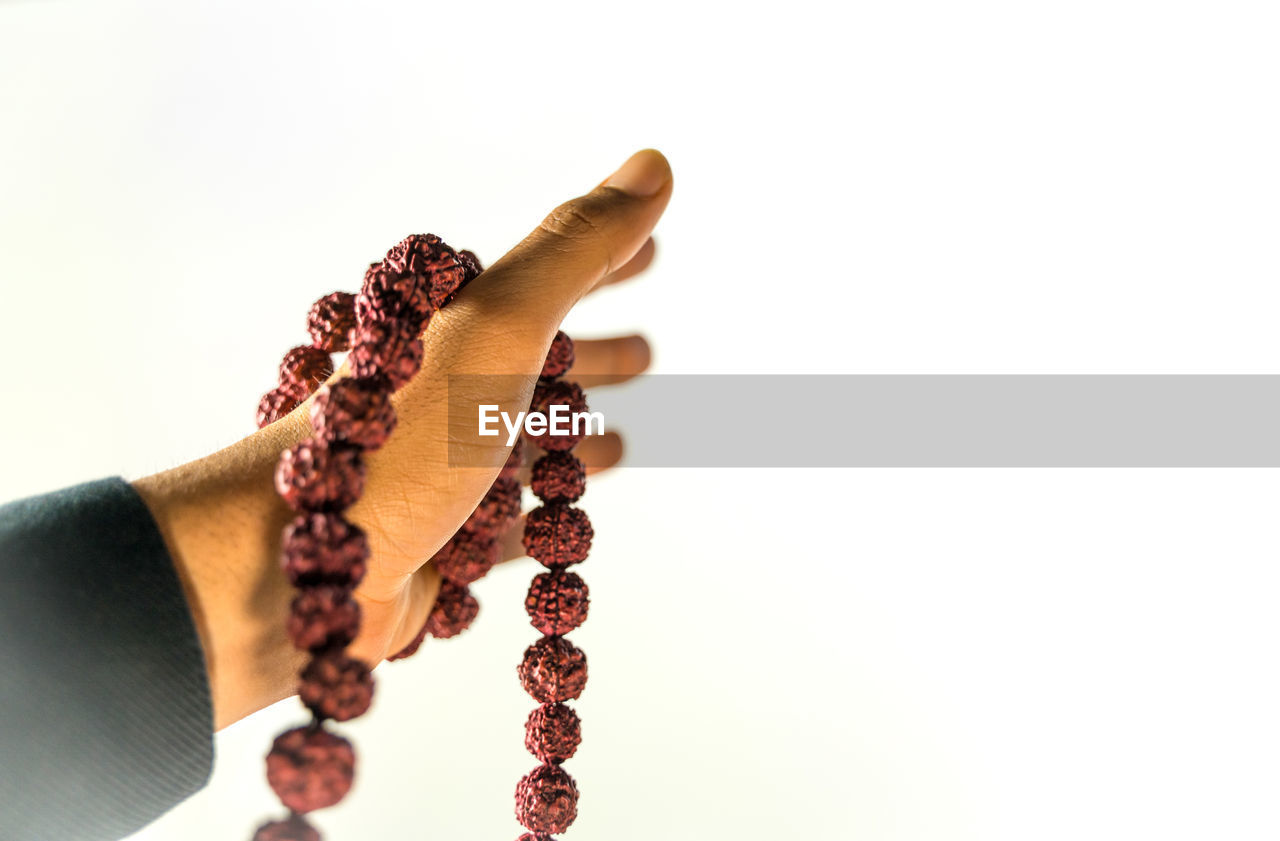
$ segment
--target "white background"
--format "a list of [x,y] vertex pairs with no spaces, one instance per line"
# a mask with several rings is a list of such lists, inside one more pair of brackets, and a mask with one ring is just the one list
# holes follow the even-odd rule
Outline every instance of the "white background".
[[[318,294],[357,286],[363,267],[406,233],[430,229],[492,261],[562,199],[591,188],[637,147],[662,148],[676,171],[675,195],[658,233],[660,257],[644,280],[594,296],[565,325],[581,337],[643,330],[655,343],[655,372],[1276,373],[1280,148],[1278,18],[1268,2],[874,3],[519,3],[55,2],[0,2],[0,276],[5,347],[0,498],[11,498],[113,473],[136,477],[206,453],[251,431],[255,404]],[[584,501],[600,535],[587,565],[593,617],[575,637],[592,659],[581,752],[568,764],[583,793],[571,839],[1243,839],[1280,836],[1277,478],[1273,470],[633,470],[599,478]],[[357,787],[343,805],[316,817],[329,838],[516,838],[511,789],[533,763],[520,744],[528,708],[513,669],[532,636],[520,605],[533,564],[524,560],[478,585],[483,614],[465,638],[427,646],[412,662],[382,667],[373,714],[347,727],[361,755]],[[135,838],[240,839],[275,808],[261,762],[274,731],[303,717],[291,700],[219,734],[211,785]],[[841,422],[815,406],[796,407],[838,442]]]

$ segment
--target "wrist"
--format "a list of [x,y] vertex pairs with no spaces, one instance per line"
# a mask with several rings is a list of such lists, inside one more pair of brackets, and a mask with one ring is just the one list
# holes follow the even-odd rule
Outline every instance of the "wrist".
[[272,478],[279,452],[305,434],[305,419],[296,414],[215,454],[132,483],[156,520],[184,589],[203,648],[214,705],[215,727],[219,729],[295,692],[297,674],[306,657],[291,646],[283,627],[293,592],[278,563],[282,530],[293,514],[274,491]]

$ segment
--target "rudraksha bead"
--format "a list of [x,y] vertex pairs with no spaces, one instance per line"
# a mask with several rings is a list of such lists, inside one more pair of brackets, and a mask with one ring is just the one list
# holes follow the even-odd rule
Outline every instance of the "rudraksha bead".
[[570,503],[578,500],[585,491],[586,483],[585,465],[570,452],[549,452],[534,462],[531,472],[531,488],[534,494],[546,502]]
[[406,322],[419,331],[429,316],[432,307],[426,286],[427,280],[419,276],[405,273],[382,264],[374,264],[368,270],[356,301],[356,312],[359,325],[377,322]]
[[550,379],[561,376],[570,369],[574,361],[574,345],[572,339],[562,331],[558,331],[552,341],[540,375],[544,379]]
[[[357,325],[373,321],[393,321],[397,319],[404,306],[403,296],[395,290],[394,283],[395,274],[387,270],[380,261],[369,264],[366,270],[355,301],[355,309]],[[377,278],[379,272],[386,274],[386,278]],[[354,334],[350,343],[354,346]]]
[[343,447],[331,447],[313,439],[307,439],[282,452],[275,474],[275,486],[280,496],[292,507],[298,510],[336,510],[348,507],[358,499],[363,488],[365,468],[357,450]]
[[263,395],[258,406],[256,420],[259,428],[264,427],[282,418],[304,401],[310,393],[307,387],[299,381],[289,380],[281,383]]
[[331,293],[317,300],[312,306],[308,314],[307,329],[314,345],[330,353],[346,351],[350,346],[351,333],[357,325],[354,306],[355,296],[350,293],[340,291]]
[[294,381],[302,383],[310,389],[323,382],[333,371],[332,358],[328,352],[318,347],[304,345],[292,348],[286,353],[280,365],[279,372],[280,382]]
[[331,652],[314,658],[302,671],[299,692],[302,702],[319,718],[328,718],[338,721],[345,721],[363,714],[370,706],[373,694],[374,682],[369,666],[364,661],[336,652]]
[[526,722],[525,747],[538,759],[547,763],[558,764],[572,757],[581,741],[581,729],[579,716],[570,708],[560,703],[544,704],[532,711]]
[[586,513],[580,509],[557,503],[549,503],[528,513],[522,542],[528,555],[551,568],[567,566],[584,560],[588,555],[594,534],[594,530]]
[[270,822],[259,827],[253,837],[252,841],[321,841],[320,833],[313,827],[300,815],[293,815],[286,819]]
[[426,631],[434,638],[445,639],[455,636],[466,630],[478,614],[479,606],[478,602],[465,585],[458,585],[446,580],[441,583],[440,591],[426,622]]
[[535,833],[527,832],[520,835],[517,839],[517,841],[555,841],[557,840],[550,835],[545,833]]
[[396,415],[390,399],[390,388],[388,382],[380,377],[371,379],[350,377],[320,387],[310,409],[310,417],[315,437],[330,442],[337,441],[370,450],[381,447],[396,426]]
[[473,251],[463,249],[457,252],[458,263],[463,267],[463,279],[461,288],[466,286],[483,272],[483,267],[478,257]]
[[568,406],[566,410],[561,411],[558,429],[567,430],[570,434],[550,434],[550,423],[546,432],[526,434],[534,443],[548,451],[568,451],[580,442],[588,430],[585,422],[577,422],[577,434],[572,434],[574,430],[573,415],[587,411],[588,407],[581,387],[576,383],[563,380],[541,380],[535,387],[530,411],[544,414],[551,419],[551,406]]
[[553,636],[564,635],[581,625],[587,619],[589,603],[589,589],[581,577],[564,569],[535,575],[524,602],[533,627],[544,634]]
[[385,375],[394,389],[399,389],[417,373],[421,366],[424,352],[419,330],[404,322],[394,320],[365,322],[357,328],[350,358],[353,375],[362,378],[373,378],[380,374]]
[[359,605],[346,588],[324,585],[317,587],[309,587],[301,590],[292,602],[286,628],[290,640],[299,650],[319,650],[332,647],[342,647],[354,640],[359,630],[361,613]]
[[472,583],[482,577],[500,560],[501,546],[493,535],[458,530],[437,552],[431,560],[442,577],[456,584],[464,585]]
[[576,819],[577,811],[578,790],[572,778],[560,766],[545,764],[538,767],[521,779],[516,790],[516,818],[529,830],[546,833],[563,832]]
[[431,234],[410,235],[389,250],[383,260],[383,265],[391,270],[424,279],[422,285],[426,290],[431,306],[438,308],[443,306],[461,286],[465,277],[465,266],[459,261],[457,253],[440,238]]
[[499,474],[500,479],[516,478],[523,465],[524,441],[523,437],[518,437],[509,454]]
[[305,813],[334,805],[348,793],[353,782],[355,757],[354,749],[348,740],[321,728],[306,726],[285,731],[276,738],[266,760],[268,783],[286,807],[298,813]]
[[543,637],[527,648],[522,662],[518,668],[518,674],[525,690],[536,700],[543,703],[576,699],[584,689],[587,678],[587,664],[585,654],[563,637]]
[[369,547],[365,532],[335,512],[302,513],[287,526],[283,534],[282,567],[293,586],[309,586],[326,583],[350,588],[359,584],[366,572]]
[[513,478],[505,479],[499,478],[493,484],[472,513],[462,526],[462,530],[499,538],[519,517],[521,505],[521,487],[518,480]]

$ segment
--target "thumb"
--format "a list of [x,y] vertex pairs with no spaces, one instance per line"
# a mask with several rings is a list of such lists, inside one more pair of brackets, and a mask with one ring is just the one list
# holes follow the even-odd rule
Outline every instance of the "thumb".
[[559,205],[519,244],[491,266],[459,295],[458,303],[467,302],[487,312],[485,318],[516,322],[520,328],[548,331],[548,338],[573,305],[609,272],[626,264],[643,246],[666,207],[672,192],[672,173],[666,158],[657,150],[647,149],[635,153],[616,171],[591,192]]

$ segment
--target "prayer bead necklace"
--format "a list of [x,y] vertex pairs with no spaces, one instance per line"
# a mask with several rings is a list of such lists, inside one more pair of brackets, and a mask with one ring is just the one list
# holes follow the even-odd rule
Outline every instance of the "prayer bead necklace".
[[[307,316],[311,344],[290,349],[280,365],[278,385],[260,399],[258,426],[274,423],[316,393],[310,409],[311,437],[282,452],[275,476],[276,491],[298,514],[283,532],[281,564],[297,592],[285,624],[290,641],[311,656],[300,674],[298,695],[313,717],[309,723],[278,735],[266,759],[267,779],[290,815],[259,826],[252,841],[319,841],[320,835],[305,815],[340,802],[352,787],[356,757],[351,742],[326,727],[364,714],[371,702],[374,684],[370,664],[344,653],[360,628],[360,609],[352,594],[368,568],[369,546],[364,532],[343,514],[361,495],[365,476],[364,454],[383,445],[397,424],[390,396],[419,372],[424,354],[420,337],[432,316],[483,270],[474,253],[453,250],[438,237],[428,234],[407,237],[367,270],[359,295],[336,291],[317,300]],[[543,636],[527,649],[516,673],[527,692],[540,704],[527,719],[525,746],[541,762],[516,787],[516,818],[528,830],[519,841],[551,841],[549,833],[564,831],[576,818],[578,793],[574,781],[560,766],[580,744],[580,719],[564,702],[579,697],[586,682],[586,656],[563,636],[585,621],[589,602],[587,584],[566,568],[586,558],[594,532],[585,512],[573,506],[585,490],[585,467],[571,452],[582,436],[528,435],[546,453],[532,465],[531,487],[543,505],[527,514],[523,537],[525,551],[549,569],[534,578],[524,604],[532,624]],[[389,661],[413,655],[428,635],[444,639],[462,633],[476,617],[479,604],[468,588],[500,560],[501,539],[520,515],[522,448],[519,440],[498,476],[466,522],[431,559],[442,579],[437,599],[418,635]],[[582,389],[561,378],[574,361],[573,343],[562,331],[553,339],[530,406],[540,412],[555,404],[586,411]],[[326,383],[333,370],[332,353],[348,351],[352,376]]]

